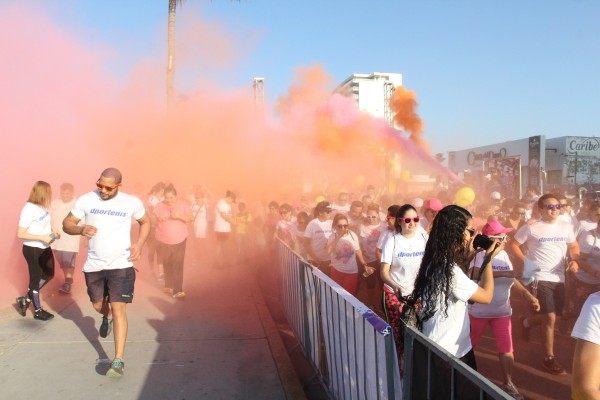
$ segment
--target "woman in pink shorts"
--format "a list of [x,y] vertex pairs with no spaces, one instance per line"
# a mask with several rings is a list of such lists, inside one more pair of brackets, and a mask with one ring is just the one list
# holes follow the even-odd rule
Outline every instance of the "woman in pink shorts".
[[[494,279],[494,291],[493,298],[490,304],[480,304],[476,303],[469,305],[469,315],[471,327],[470,336],[473,348],[475,348],[487,325],[491,327],[496,343],[503,380],[502,389],[516,399],[523,399],[516,388],[512,381],[512,374],[514,363],[511,316],[512,310],[509,299],[511,287],[515,287],[518,292],[528,300],[535,311],[539,310],[539,302],[534,296],[530,294],[520,282],[514,278],[514,273],[511,261],[503,248],[506,242],[506,233],[511,232],[513,228],[505,228],[496,219],[487,222],[482,229],[482,233],[487,236],[504,237],[501,249],[491,262]],[[477,277],[483,260],[484,252],[479,252],[471,263],[472,277]]]

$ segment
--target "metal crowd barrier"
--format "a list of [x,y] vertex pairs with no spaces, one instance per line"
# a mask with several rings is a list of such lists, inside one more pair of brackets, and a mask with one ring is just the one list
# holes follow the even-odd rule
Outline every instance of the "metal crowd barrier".
[[319,270],[309,264],[283,243],[279,241],[278,252],[281,303],[288,322],[304,349],[306,355],[321,375],[333,399],[402,399],[402,391],[399,375],[397,357],[391,327],[363,304]]
[[404,355],[403,399],[412,399],[451,400],[458,399],[462,400],[493,399],[513,399],[509,395],[500,389],[485,377],[475,371],[430,340],[419,331],[411,327],[406,327],[404,337],[405,348]]
[[405,355],[403,380],[400,379],[397,355],[391,327],[363,304],[318,269],[309,264],[280,240],[277,245],[279,280],[281,304],[289,325],[297,337],[307,357],[319,372],[333,399],[477,399],[507,399],[511,398],[488,380],[452,356],[412,327],[405,330]]

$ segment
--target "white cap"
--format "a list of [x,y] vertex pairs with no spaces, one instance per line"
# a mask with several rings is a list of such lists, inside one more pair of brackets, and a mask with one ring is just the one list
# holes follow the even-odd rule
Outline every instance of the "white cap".
[[490,194],[490,198],[493,200],[501,200],[501,194],[499,192],[495,191]]
[[414,198],[412,201],[412,203],[413,207],[417,208],[421,208],[422,207],[424,203],[423,199],[419,198]]

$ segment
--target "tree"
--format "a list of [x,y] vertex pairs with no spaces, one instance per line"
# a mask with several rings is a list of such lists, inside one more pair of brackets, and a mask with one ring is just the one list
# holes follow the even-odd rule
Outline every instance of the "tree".
[[436,153],[435,156],[436,160],[441,163],[443,163],[445,161],[445,157],[443,153]]

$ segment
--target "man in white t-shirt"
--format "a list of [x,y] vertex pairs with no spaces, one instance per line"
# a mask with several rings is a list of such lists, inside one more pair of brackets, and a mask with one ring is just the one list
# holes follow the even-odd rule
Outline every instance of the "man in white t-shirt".
[[220,267],[227,267],[232,265],[231,256],[226,255],[232,255],[236,253],[233,248],[231,237],[232,233],[232,228],[236,223],[233,214],[231,204],[235,203],[236,195],[233,191],[227,190],[224,198],[220,199],[215,206],[215,217],[214,228],[216,239],[216,262],[215,266]]
[[572,377],[572,399],[600,399],[600,292],[595,292],[589,296],[583,307],[581,312],[572,332],[572,337],[577,339],[573,360]]
[[[104,316],[99,331],[100,337],[107,337],[114,325],[115,357],[106,375],[112,377],[121,377],[124,373],[123,359],[128,328],[126,305],[132,302],[134,293],[135,273],[132,262],[140,258],[141,251],[150,231],[150,220],[140,199],[131,195],[119,192],[123,176],[117,168],[106,168],[96,183],[97,190],[82,195],[76,202],[72,210],[62,223],[64,232],[71,235],[80,235],[88,238],[88,254],[83,269],[89,296],[95,310]],[[136,219],[140,225],[137,243],[131,244],[131,219]],[[79,227],[78,223],[85,218],[85,225]]]
[[359,234],[360,232],[360,226],[364,220],[364,212],[363,202],[356,200],[351,203],[349,211],[346,214],[348,218],[349,229],[353,231],[354,233]]
[[73,279],[76,257],[79,251],[80,243],[80,236],[64,235],[62,228],[62,222],[72,209],[75,203],[74,192],[74,186],[67,182],[60,185],[60,194],[59,198],[53,200],[51,204],[51,218],[54,231],[61,233],[60,237],[55,240],[51,245],[55,258],[63,271],[65,280],[59,291],[61,294],[70,294]]
[[331,257],[326,248],[329,237],[333,234],[332,225],[332,221],[330,217],[332,210],[330,203],[327,201],[321,201],[316,205],[315,210],[316,218],[309,222],[304,232],[303,243],[305,249],[308,256],[308,261],[328,275],[330,271],[330,267]]
[[350,209],[349,194],[346,192],[340,192],[338,196],[338,201],[331,206],[334,212],[337,213],[341,213],[346,214]]
[[[538,299],[541,307],[539,312],[527,318],[521,317],[520,321],[523,339],[528,342],[530,327],[540,325],[542,332],[542,342],[545,353],[545,357],[542,366],[550,373],[559,375],[565,373],[564,368],[557,363],[554,356],[554,330],[557,316],[561,316],[565,300],[565,278],[567,249],[571,259],[568,266],[569,270],[577,271],[580,252],[572,227],[567,223],[558,220],[561,206],[556,195],[550,194],[544,194],[538,201],[537,205],[541,214],[541,220],[522,226],[514,236],[514,240],[510,242],[510,248],[515,258],[515,267],[516,275],[520,276],[524,269],[525,259],[539,268],[532,274],[534,279],[529,288]],[[526,255],[521,248],[522,244],[526,249]]]

